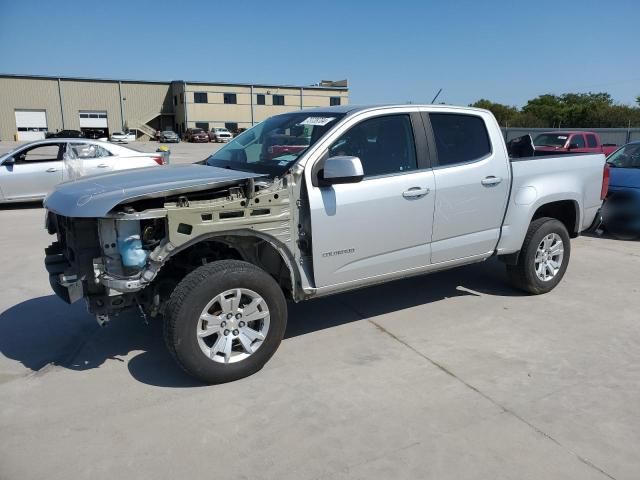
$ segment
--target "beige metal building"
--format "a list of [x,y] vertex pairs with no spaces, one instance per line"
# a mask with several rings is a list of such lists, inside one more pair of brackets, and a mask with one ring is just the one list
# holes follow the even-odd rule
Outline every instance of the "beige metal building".
[[233,131],[244,129],[272,115],[304,108],[348,104],[348,81],[324,81],[312,86],[270,85],[178,81],[164,82],[14,75],[2,74],[0,78],[0,140],[31,140],[41,138],[48,132],[63,130],[82,130],[88,136],[101,136],[128,129],[137,130],[140,137],[149,138],[158,129],[172,129],[179,133],[194,127],[204,128],[225,127]]

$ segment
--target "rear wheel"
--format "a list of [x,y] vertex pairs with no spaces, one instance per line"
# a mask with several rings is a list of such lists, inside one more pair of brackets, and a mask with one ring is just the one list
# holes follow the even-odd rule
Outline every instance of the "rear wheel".
[[287,313],[286,302],[281,289],[272,277],[259,268],[249,263],[232,260],[224,260],[199,267],[181,281],[172,294],[167,306],[164,329],[167,346],[180,366],[191,375],[207,383],[224,383],[248,376],[261,369],[278,348],[285,331]]
[[564,224],[556,219],[545,217],[533,221],[530,225],[526,236],[516,265],[507,265],[507,271],[512,285],[531,294],[540,294],[549,292],[560,282],[566,271],[570,256],[570,240],[568,232]]

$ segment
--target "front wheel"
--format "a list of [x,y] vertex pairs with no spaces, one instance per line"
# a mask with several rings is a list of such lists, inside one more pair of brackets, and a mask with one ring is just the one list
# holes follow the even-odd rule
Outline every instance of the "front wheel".
[[233,260],[225,260],[208,264],[193,271],[180,282],[172,294],[167,305],[164,327],[165,340],[170,351],[180,366],[188,373],[204,382],[214,384],[227,382],[246,377],[260,370],[276,351],[284,335],[287,318],[287,306],[282,290],[273,278],[263,270],[249,263]]
[[512,285],[531,294],[541,294],[549,292],[558,285],[566,271],[570,256],[570,237],[564,224],[556,219],[545,217],[537,219],[530,224],[516,265],[507,265],[507,271]]

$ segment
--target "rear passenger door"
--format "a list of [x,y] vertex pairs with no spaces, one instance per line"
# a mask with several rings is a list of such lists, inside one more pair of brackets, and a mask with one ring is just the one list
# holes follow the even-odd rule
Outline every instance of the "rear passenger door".
[[93,175],[107,172],[113,170],[113,160],[110,158],[111,154],[104,148],[99,145],[92,143],[77,141],[79,142],[70,142],[68,148],[70,148],[77,158],[81,163],[82,175]]
[[[433,264],[488,254],[494,250],[498,241],[510,187],[510,168],[503,141],[498,126],[490,115],[479,112],[466,114],[439,112],[424,112],[423,116],[434,155],[434,171],[436,191],[432,241],[431,246],[431,260]],[[487,122],[491,122],[491,128],[487,128]]]

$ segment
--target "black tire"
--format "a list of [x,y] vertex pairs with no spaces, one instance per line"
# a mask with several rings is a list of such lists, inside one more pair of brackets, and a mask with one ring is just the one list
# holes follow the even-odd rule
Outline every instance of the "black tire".
[[[164,321],[164,337],[169,350],[179,365],[189,374],[206,383],[213,384],[225,383],[246,377],[260,370],[276,351],[284,335],[287,321],[287,304],[281,288],[273,278],[263,270],[247,262],[232,260],[215,261],[198,268],[185,277],[173,291],[167,305]],[[201,349],[196,334],[200,315],[208,303],[221,293],[238,288],[245,288],[259,294],[266,303],[269,310],[269,327],[265,338],[255,352],[246,358],[235,363],[220,363],[209,358]]]
[[[535,220],[530,224],[516,265],[507,265],[507,271],[511,284],[516,288],[532,294],[541,294],[546,293],[554,289],[562,279],[566,271],[570,257],[570,238],[564,223],[552,218],[544,217]],[[545,281],[539,278],[536,273],[535,260],[538,247],[544,238],[551,233],[559,235],[563,243],[564,253],[560,267],[554,277]]]

